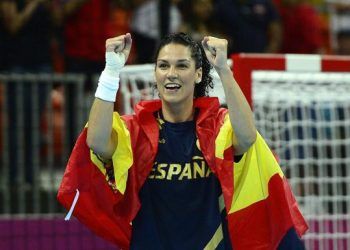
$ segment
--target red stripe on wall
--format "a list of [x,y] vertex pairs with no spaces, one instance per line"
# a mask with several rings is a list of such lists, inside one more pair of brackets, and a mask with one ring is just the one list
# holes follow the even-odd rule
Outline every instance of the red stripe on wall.
[[322,71],[331,72],[345,72],[349,73],[350,71],[350,56],[324,56],[322,60]]
[[263,70],[285,70],[285,58],[283,55],[269,54],[246,54],[243,53],[239,54],[235,54],[231,56],[233,63],[233,70],[234,76],[236,80],[246,97],[252,107],[252,85],[251,87],[252,81],[252,71],[256,69]]

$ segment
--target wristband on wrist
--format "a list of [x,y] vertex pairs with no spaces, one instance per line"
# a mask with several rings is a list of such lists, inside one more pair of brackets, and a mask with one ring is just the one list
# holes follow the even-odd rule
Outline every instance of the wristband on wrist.
[[117,92],[119,88],[119,73],[125,64],[125,55],[122,53],[106,52],[106,65],[104,71],[101,73],[97,89],[94,96],[105,101],[115,102]]
[[95,97],[96,97],[105,101],[114,102],[115,102],[116,99],[116,95],[119,88],[119,73],[115,74],[114,76],[110,74],[109,73],[108,71],[104,70],[100,76],[98,86],[95,93]]

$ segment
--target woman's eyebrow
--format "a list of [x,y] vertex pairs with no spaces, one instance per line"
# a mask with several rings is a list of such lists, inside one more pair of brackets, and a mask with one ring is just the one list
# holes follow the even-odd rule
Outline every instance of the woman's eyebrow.
[[[180,59],[175,62],[190,62],[190,60],[188,59]],[[168,60],[164,59],[158,59],[157,62],[170,62]]]
[[189,62],[190,64],[190,60],[188,59],[181,59],[177,61],[180,62]]

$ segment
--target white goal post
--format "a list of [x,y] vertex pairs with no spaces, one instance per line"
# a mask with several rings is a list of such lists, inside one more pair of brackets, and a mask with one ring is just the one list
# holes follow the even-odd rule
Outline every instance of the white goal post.
[[[291,185],[301,209],[309,224],[309,230],[304,237],[306,249],[350,249],[350,57],[342,56],[252,54],[237,54],[232,57],[233,72],[236,79],[253,109],[257,127],[279,159],[281,165]],[[133,105],[141,99],[159,98],[153,89],[154,81],[154,64],[126,66],[121,75],[121,81],[122,113],[131,113]],[[225,101],[219,77],[214,73],[214,91],[209,95],[218,96],[223,105]]]

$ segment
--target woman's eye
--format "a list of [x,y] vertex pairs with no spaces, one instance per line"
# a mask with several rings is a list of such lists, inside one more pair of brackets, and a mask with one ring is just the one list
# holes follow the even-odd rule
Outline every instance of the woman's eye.
[[185,64],[180,64],[177,66],[181,69],[186,69],[188,66]]
[[162,69],[167,68],[168,65],[166,64],[159,64],[158,67]]

